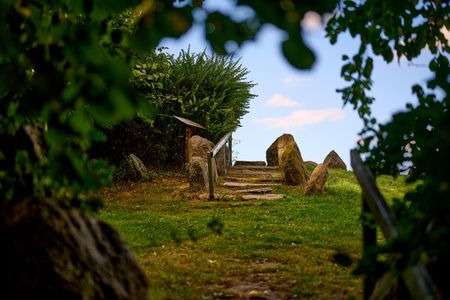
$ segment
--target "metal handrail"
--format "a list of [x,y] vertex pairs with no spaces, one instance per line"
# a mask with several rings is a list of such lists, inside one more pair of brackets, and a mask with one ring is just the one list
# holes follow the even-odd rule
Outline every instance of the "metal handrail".
[[[362,202],[363,212],[368,212],[372,214],[379,225],[383,234],[386,239],[391,239],[399,236],[399,230],[395,224],[395,219],[384,198],[381,194],[375,182],[375,179],[371,171],[365,166],[356,150],[352,150],[350,154],[353,171],[362,189]],[[426,268],[421,262],[405,270],[403,277],[405,283],[413,300],[420,300],[426,299],[433,300],[437,300],[442,298],[439,293]],[[376,229],[363,224],[363,251],[366,251],[367,248],[376,244]],[[375,278],[366,275],[364,282],[364,299],[368,299],[377,296],[372,294],[375,286]]]
[[209,195],[209,200],[214,200],[214,178],[212,161],[213,159],[218,153],[226,144],[228,142],[228,146],[230,150],[230,154],[228,158],[228,161],[226,161],[226,155],[224,155],[224,164],[225,168],[224,172],[226,176],[227,169],[227,165],[231,165],[232,163],[232,132],[228,132],[230,133],[225,134],[215,146],[212,150],[208,152],[208,173]]

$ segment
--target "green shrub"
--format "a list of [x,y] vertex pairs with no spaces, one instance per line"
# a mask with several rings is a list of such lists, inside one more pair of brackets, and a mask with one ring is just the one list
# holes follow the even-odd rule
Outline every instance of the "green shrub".
[[183,51],[176,57],[167,54],[161,49],[143,57],[138,56],[132,70],[132,76],[131,81],[136,89],[147,98],[150,103],[156,107],[157,114],[154,120],[149,120],[141,116],[131,121],[104,130],[109,140],[107,147],[97,148],[96,155],[106,157],[111,161],[117,164],[129,153],[134,153],[146,163],[158,166],[178,164],[183,161],[184,151],[184,131],[185,125],[173,117],[175,115],[185,117],[203,125],[207,129],[194,132],[215,142],[228,132],[236,129],[240,124],[241,118],[248,112],[249,102],[254,96],[250,91],[254,84],[245,80],[249,71],[230,57],[222,57],[215,55],[208,56],[205,51],[201,53],[193,53],[189,50]]

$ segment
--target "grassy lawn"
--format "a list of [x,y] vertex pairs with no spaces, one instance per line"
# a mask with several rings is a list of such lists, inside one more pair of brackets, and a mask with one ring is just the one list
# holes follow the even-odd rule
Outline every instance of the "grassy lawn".
[[[336,253],[345,252],[356,261],[360,255],[361,233],[359,218],[361,199],[359,187],[351,172],[331,170],[325,193],[319,196],[303,196],[296,187],[281,187],[275,190],[288,196],[284,200],[235,202],[227,201],[201,201],[187,193],[187,184],[183,178],[174,176],[159,177],[148,183],[117,185],[102,192],[106,207],[100,212],[99,217],[113,226],[121,233],[147,274],[150,286],[151,299],[334,299],[361,298],[361,279],[350,275],[354,266],[344,267],[337,265],[333,258]],[[402,178],[383,177],[378,181],[386,198],[399,197],[408,189]]]

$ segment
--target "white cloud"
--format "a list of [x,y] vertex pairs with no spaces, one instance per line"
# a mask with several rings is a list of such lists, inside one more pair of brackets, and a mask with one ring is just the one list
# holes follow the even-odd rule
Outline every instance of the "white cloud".
[[316,31],[323,29],[323,25],[321,16],[317,13],[312,11],[308,11],[304,16],[303,20],[301,22],[302,28],[309,30]]
[[301,109],[293,111],[290,115],[281,117],[271,117],[256,119],[253,120],[253,122],[258,124],[262,124],[270,128],[297,129],[299,129],[307,125],[311,125],[331,121],[338,121],[344,119],[344,111],[339,108],[328,108],[326,109],[321,109],[311,110]]
[[282,94],[274,94],[269,98],[265,104],[270,107],[298,107],[302,105],[298,102]]
[[282,79],[282,81],[285,85],[290,86],[295,86],[299,84],[301,82],[306,80],[307,79],[296,75],[288,75]]
[[289,75],[283,78],[283,83],[287,85],[296,85],[299,81],[299,77],[298,77],[294,75]]

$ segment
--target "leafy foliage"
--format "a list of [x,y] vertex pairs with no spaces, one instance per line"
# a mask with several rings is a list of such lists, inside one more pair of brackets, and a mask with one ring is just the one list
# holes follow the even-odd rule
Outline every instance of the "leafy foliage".
[[98,41],[108,44],[109,32],[105,21],[108,15],[127,6],[126,1],[115,1],[114,5],[103,6],[100,1],[94,4],[66,1],[43,1],[23,2],[1,1],[0,30],[2,34],[0,57],[0,74],[1,79],[0,94],[0,134],[2,141],[0,152],[0,197],[5,200],[52,196],[77,206],[89,203],[84,201],[89,191],[98,189],[110,179],[110,168],[102,161],[89,161],[86,151],[94,140],[104,140],[104,136],[93,126],[95,122],[101,124],[113,123],[132,116],[138,107],[150,113],[148,104],[128,84],[129,73],[126,60],[111,56]]
[[164,90],[166,94],[175,96],[177,101],[158,103],[161,112],[167,115],[173,115],[180,114],[205,126],[206,130],[205,136],[216,142],[225,134],[236,129],[240,124],[240,120],[248,111],[250,100],[255,96],[249,91],[255,84],[245,80],[249,70],[239,64],[239,60],[234,60],[230,57],[222,57],[215,55],[208,56],[205,51],[198,54],[193,53],[188,50],[180,53],[178,57],[171,60],[170,67],[172,72],[169,80],[164,83]]
[[[208,11],[202,7],[202,1],[163,1],[159,0],[63,1],[44,0],[28,1],[15,1],[1,0],[0,5],[0,135],[2,142],[0,149],[0,198],[5,199],[22,199],[46,197],[55,197],[73,205],[82,206],[90,191],[96,190],[110,179],[110,170],[102,161],[90,162],[87,153],[93,142],[104,140],[105,136],[95,128],[94,124],[111,125],[133,116],[137,110],[147,116],[147,120],[151,120],[151,108],[129,83],[130,74],[128,66],[133,63],[135,50],[140,54],[155,48],[163,37],[179,37],[191,27],[194,21],[193,10],[203,10],[207,15],[206,21],[196,20],[208,28],[207,38],[217,52],[223,53],[225,42],[235,41],[239,44],[254,37],[263,24],[272,23],[289,34],[285,54],[297,67],[306,68],[314,61],[310,54],[299,57],[297,51],[308,49],[301,40],[301,29],[298,24],[306,11],[313,10],[323,13],[332,9],[337,0],[325,0],[317,2],[295,3],[289,0],[271,1],[238,1],[237,5],[246,5],[254,9],[255,13],[243,22],[238,22],[227,16]],[[122,23],[117,21],[120,13],[128,14]]]
[[[389,174],[396,175],[409,169],[410,175],[408,180],[417,184],[416,189],[394,203],[393,208],[397,216],[401,232],[398,238],[366,254],[358,271],[362,273],[375,273],[379,270],[389,270],[397,276],[420,259],[424,259],[432,273],[438,275],[435,279],[444,295],[450,295],[448,285],[444,282],[450,266],[450,174],[444,166],[449,164],[450,151],[449,76],[449,60],[450,46],[444,35],[444,30],[450,30],[450,3],[446,1],[344,1],[338,12],[328,24],[327,29],[331,42],[335,43],[340,33],[348,30],[353,37],[359,36],[361,40],[359,52],[350,59],[344,55],[345,64],[342,69],[342,76],[351,85],[340,90],[345,103],[351,103],[365,123],[362,133],[363,141],[359,146],[359,151],[367,158],[366,163],[378,174]],[[386,124],[379,124],[371,115],[370,105],[375,99],[367,95],[372,83],[373,55],[381,56],[385,61],[390,62],[396,57],[411,60],[418,56],[423,49],[428,49],[434,56],[428,66],[434,76],[428,83],[429,92],[417,84],[411,88],[418,100],[417,105],[408,104],[404,112],[395,114],[392,120]],[[380,260],[380,253],[388,253],[391,260],[385,261]]]
[[249,90],[255,85],[244,78],[250,72],[231,57],[209,56],[205,51],[201,53],[193,53],[189,50],[183,51],[176,57],[165,53],[163,48],[145,57],[138,57],[132,71],[132,84],[158,111],[153,121],[141,116],[131,121],[122,123],[105,131],[110,141],[107,148],[101,149],[95,154],[106,158],[115,163],[119,163],[128,153],[134,153],[151,165],[168,165],[183,162],[185,126],[172,116],[177,115],[196,121],[207,128],[198,133],[216,142],[226,133],[234,130],[239,126],[242,116],[248,112],[249,102],[254,96]]

